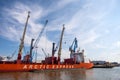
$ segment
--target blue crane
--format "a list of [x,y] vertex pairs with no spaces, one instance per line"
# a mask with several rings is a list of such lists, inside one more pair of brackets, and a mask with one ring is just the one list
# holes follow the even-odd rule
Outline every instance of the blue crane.
[[75,38],[72,44],[69,48],[69,51],[71,51],[75,52],[77,47],[78,47],[77,40],[77,38]]

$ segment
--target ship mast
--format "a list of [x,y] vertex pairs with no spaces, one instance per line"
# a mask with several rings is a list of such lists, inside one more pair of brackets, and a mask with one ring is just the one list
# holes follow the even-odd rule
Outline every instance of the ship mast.
[[61,55],[62,43],[63,35],[65,28],[63,23],[63,27],[60,39],[60,43],[58,53],[58,64],[60,64],[60,59]]
[[30,11],[28,11],[28,14],[27,19],[25,25],[24,31],[23,34],[19,47],[18,55],[17,59],[17,63],[20,63],[21,61],[22,49],[23,51],[24,43],[25,35],[27,27],[29,16],[30,18]]

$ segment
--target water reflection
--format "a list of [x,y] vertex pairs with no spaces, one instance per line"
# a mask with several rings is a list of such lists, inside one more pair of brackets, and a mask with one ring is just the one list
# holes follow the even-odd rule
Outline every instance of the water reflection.
[[84,69],[79,70],[79,69],[75,70],[63,70],[53,71],[41,73],[42,74],[44,74],[43,79],[44,80],[82,80],[80,79],[85,80],[86,76],[85,74],[86,74]]
[[30,79],[29,73],[25,73],[17,72],[10,72],[6,73],[0,73],[0,80],[20,80],[24,79],[25,80],[29,80],[29,77]]
[[87,70],[83,69],[69,70],[58,70],[54,71],[52,70],[53,71],[48,71],[32,72],[12,72],[4,73],[0,73],[0,80],[120,80],[120,75],[119,77],[120,71],[120,67],[116,68],[108,69],[102,69],[104,68],[100,69],[97,69],[95,68]]
[[33,72],[14,72],[4,73],[0,73],[0,80],[86,80],[86,70],[82,69],[78,69],[74,70],[61,70],[51,71],[47,71]]

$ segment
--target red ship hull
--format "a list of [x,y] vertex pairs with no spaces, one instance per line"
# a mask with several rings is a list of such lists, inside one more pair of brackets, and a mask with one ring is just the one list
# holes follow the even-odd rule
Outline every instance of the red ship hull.
[[25,72],[37,70],[53,70],[68,69],[77,69],[82,68],[89,69],[93,67],[93,63],[87,63],[73,64],[59,64],[61,65],[53,64],[55,65],[49,64],[45,64],[34,63],[30,64],[0,64],[0,72],[9,72],[7,71],[11,72],[20,71]]

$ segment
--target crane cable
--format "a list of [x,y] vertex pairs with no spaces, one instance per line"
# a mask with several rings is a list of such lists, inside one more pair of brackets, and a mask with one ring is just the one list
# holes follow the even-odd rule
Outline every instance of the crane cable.
[[37,47],[37,45],[39,42],[43,32],[48,22],[48,20],[46,20],[46,22],[39,35],[34,44],[33,48]]

